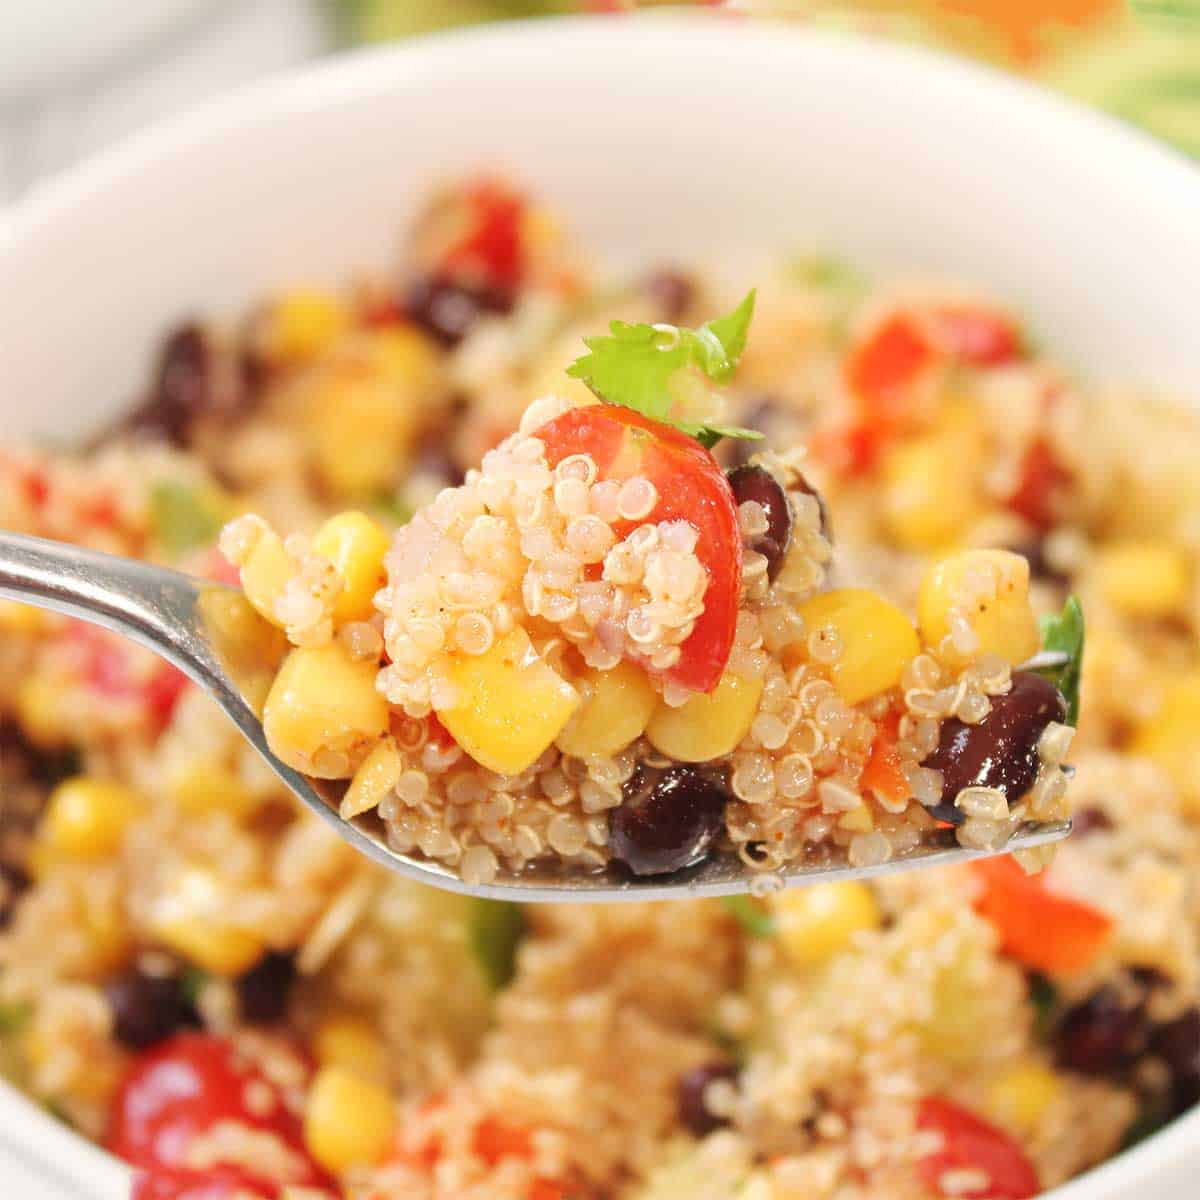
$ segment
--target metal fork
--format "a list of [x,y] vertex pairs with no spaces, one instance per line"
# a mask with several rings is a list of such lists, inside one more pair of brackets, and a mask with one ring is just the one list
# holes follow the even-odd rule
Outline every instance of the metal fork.
[[[748,891],[761,875],[730,856],[720,856],[667,877],[634,878],[615,868],[586,874],[553,864],[538,864],[483,885],[467,884],[447,867],[389,847],[381,820],[371,814],[343,821],[332,789],[304,776],[277,759],[268,746],[258,712],[275,664],[249,656],[226,635],[229,615],[246,602],[237,590],[170,570],[53,541],[0,531],[0,597],[44,608],[109,629],[150,649],[180,670],[212,697],[297,798],[360,852],[388,868],[417,881],[459,893],[524,902],[611,901],[731,895]],[[966,850],[955,843],[952,830],[945,830],[909,853],[882,864],[857,868],[839,859],[790,866],[781,877],[785,887],[835,879],[864,878],[920,867],[943,865],[1056,842],[1070,833],[1070,822],[1026,823],[1000,852]]]

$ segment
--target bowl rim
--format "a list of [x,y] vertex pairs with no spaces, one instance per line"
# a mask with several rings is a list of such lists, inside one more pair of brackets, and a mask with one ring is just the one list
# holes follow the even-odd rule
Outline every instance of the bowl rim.
[[[629,39],[666,39],[678,51],[678,40],[723,41],[733,34],[767,57],[796,50],[847,60],[871,59],[872,69],[893,74],[903,85],[971,95],[976,102],[1007,112],[1007,121],[1038,121],[1039,135],[1067,142],[1112,176],[1134,177],[1159,208],[1178,204],[1200,212],[1200,169],[1176,150],[1124,122],[999,69],[951,54],[867,35],[823,30],[764,19],[728,26],[739,14],[693,13],[646,13],[631,17],[579,16],[496,23],[422,35],[399,44],[346,51],[247,85],[161,121],[35,186],[0,216],[0,260],[63,221],[97,194],[237,129],[295,117],[352,99],[361,100],[388,88],[400,76],[462,69],[463,55],[502,54],[509,45],[539,43],[543,54],[567,53],[584,38],[592,51],[606,39],[615,46]],[[129,1171],[107,1152],[42,1111],[23,1093],[0,1079],[0,1112],[13,1119],[0,1122],[0,1149],[95,1197],[110,1200],[127,1194]],[[1200,1139],[1200,1106],[1142,1142],[1045,1194],[1048,1200],[1118,1200],[1189,1157],[1200,1162],[1195,1146]]]

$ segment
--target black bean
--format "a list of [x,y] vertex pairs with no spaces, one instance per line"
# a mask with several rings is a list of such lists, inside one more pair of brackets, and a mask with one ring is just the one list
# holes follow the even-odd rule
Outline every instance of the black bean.
[[793,519],[791,503],[783,487],[771,472],[758,465],[743,465],[730,472],[728,478],[735,500],[738,504],[753,501],[761,505],[766,513],[768,527],[766,531],[752,542],[751,548],[766,557],[768,578],[774,580],[782,567],[790,542]]
[[115,1037],[124,1045],[133,1049],[143,1049],[164,1039],[182,1027],[198,1024],[198,1018],[177,977],[148,975],[135,969],[108,982],[104,989],[112,1012]]
[[626,785],[623,803],[610,816],[610,844],[614,857],[636,875],[656,875],[688,867],[704,859],[723,826],[723,816],[728,793],[720,781],[694,768],[680,766],[660,773],[641,767]]
[[258,964],[237,980],[236,988],[241,1016],[246,1022],[264,1024],[277,1022],[285,1016],[289,994],[296,972],[294,957],[290,954],[272,952],[267,954]]
[[695,298],[696,290],[694,280],[680,269],[664,268],[651,273],[641,286],[663,320],[676,323],[688,312]]
[[727,1081],[736,1085],[739,1072],[736,1064],[725,1061],[715,1061],[692,1068],[681,1075],[677,1087],[677,1102],[679,1119],[683,1126],[696,1137],[703,1137],[715,1130],[728,1124],[728,1119],[713,1113],[705,1104],[705,1094],[710,1084],[719,1081]]
[[1176,1115],[1200,1102],[1200,1009],[1191,1008],[1175,1019],[1158,1027],[1151,1036],[1150,1052],[1163,1060],[1170,1071],[1172,1111]]
[[1124,996],[1115,988],[1106,984],[1063,1016],[1055,1035],[1057,1061],[1062,1068],[1089,1075],[1114,1076],[1126,1071],[1146,1050],[1150,1033],[1144,998]]
[[1096,807],[1085,807],[1072,815],[1072,835],[1076,837],[1084,837],[1092,833],[1107,831],[1113,829],[1113,821],[1104,810]]
[[0,929],[6,928],[11,921],[21,894],[29,887],[31,881],[25,871],[14,864],[0,862]]
[[1010,804],[1020,799],[1031,787],[1039,766],[1037,746],[1044,729],[1052,722],[1065,721],[1067,704],[1052,683],[1031,672],[1015,672],[1008,694],[992,697],[990,714],[980,723],[972,726],[952,717],[942,722],[938,747],[924,761],[925,766],[943,772],[943,803],[951,803],[963,788],[974,786],[1002,789]]
[[401,306],[406,316],[447,347],[457,345],[471,330],[481,317],[490,314],[502,315],[511,311],[515,298],[511,291],[495,287],[480,286],[474,287],[441,277],[422,277],[411,283],[401,301]]

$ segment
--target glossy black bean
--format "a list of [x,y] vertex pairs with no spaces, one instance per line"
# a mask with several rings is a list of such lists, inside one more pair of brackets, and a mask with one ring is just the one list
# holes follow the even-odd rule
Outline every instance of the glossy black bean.
[[271,952],[237,980],[236,987],[241,1017],[249,1023],[267,1024],[279,1021],[285,1017],[290,990],[296,975],[294,956],[290,954]]
[[736,1064],[726,1061],[715,1061],[698,1066],[685,1072],[680,1076],[677,1087],[677,1109],[681,1124],[696,1137],[702,1137],[728,1124],[728,1119],[713,1113],[707,1106],[705,1099],[709,1085],[718,1081],[726,1081],[736,1085],[739,1072]]
[[689,310],[695,298],[696,289],[694,280],[681,270],[667,267],[653,272],[643,282],[642,289],[653,304],[660,319],[669,322],[679,322]]
[[1146,1050],[1151,1033],[1144,998],[1136,995],[1124,996],[1111,986],[1104,986],[1066,1012],[1055,1031],[1056,1060],[1061,1068],[1085,1074],[1099,1076],[1115,1076],[1128,1069]]
[[691,866],[705,858],[721,830],[728,794],[722,781],[694,768],[680,766],[661,772],[640,768],[626,785],[623,803],[610,816],[610,844],[614,858],[636,875],[658,875]]
[[1150,1052],[1163,1060],[1170,1072],[1172,1112],[1176,1115],[1200,1102],[1200,1009],[1191,1008],[1175,1019],[1158,1027],[1151,1036]]
[[452,347],[462,341],[482,317],[489,314],[505,314],[511,311],[515,299],[510,291],[491,287],[474,287],[448,279],[436,277],[422,277],[411,283],[401,300],[401,308],[409,319],[423,328],[445,346]]
[[164,1039],[183,1027],[198,1024],[198,1019],[178,977],[149,975],[134,969],[109,981],[104,990],[112,1012],[114,1033],[118,1041],[132,1049],[143,1049]]
[[992,697],[990,714],[980,723],[972,726],[952,717],[942,722],[938,747],[924,761],[925,766],[943,772],[942,803],[951,803],[963,788],[975,786],[1001,789],[1013,804],[1029,790],[1039,769],[1037,746],[1046,725],[1066,719],[1066,703],[1056,688],[1044,678],[1031,672],[1016,672],[1008,694]]
[[791,503],[783,487],[771,472],[759,465],[743,465],[728,473],[728,479],[736,501],[739,505],[749,501],[755,501],[764,508],[768,525],[767,530],[752,542],[751,548],[767,558],[767,576],[773,581],[781,568],[790,543],[793,518]]

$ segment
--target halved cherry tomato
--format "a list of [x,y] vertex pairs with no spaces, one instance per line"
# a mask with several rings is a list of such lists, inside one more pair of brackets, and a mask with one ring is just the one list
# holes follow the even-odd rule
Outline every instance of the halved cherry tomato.
[[944,1139],[942,1148],[918,1161],[917,1171],[923,1183],[933,1191],[944,1196],[940,1180],[947,1171],[980,1171],[988,1177],[988,1183],[975,1189],[954,1190],[953,1195],[971,1200],[1026,1200],[1039,1192],[1040,1186],[1035,1170],[1020,1147],[1009,1135],[962,1107],[942,1097],[932,1096],[922,1100],[918,1110],[917,1127],[924,1132],[937,1132]]
[[[180,1033],[138,1055],[115,1096],[106,1143],[108,1149],[131,1164],[166,1178],[178,1174],[212,1178],[245,1176],[244,1182],[272,1198],[282,1182],[311,1187],[327,1186],[330,1180],[312,1161],[304,1147],[301,1119],[286,1106],[279,1088],[253,1062],[238,1053],[227,1039],[203,1033]],[[194,1173],[186,1160],[192,1143],[221,1123],[235,1122],[276,1137],[289,1155],[290,1167],[286,1181],[259,1174],[245,1163],[213,1164],[213,1168]],[[210,1195],[198,1191],[196,1199],[210,1200]],[[211,1200],[217,1200],[223,1193],[211,1192]],[[148,1190],[147,1198],[164,1194]]]
[[467,212],[467,233],[444,253],[441,266],[444,273],[451,276],[467,274],[498,287],[513,289],[519,284],[524,270],[524,260],[521,228],[526,206],[522,197],[498,181],[485,178],[467,187],[463,199]]
[[899,734],[899,714],[891,709],[878,724],[876,735],[862,773],[860,781],[862,788],[873,792],[884,800],[898,802],[909,798],[911,791],[907,778],[901,768],[901,758],[897,745]]
[[983,885],[983,891],[976,903],[976,910],[995,927],[1000,935],[1002,951],[1026,966],[1051,974],[1074,973],[1089,966],[1111,932],[1112,922],[1105,914],[1082,902],[1050,890],[1039,876],[1027,875],[1010,856],[975,861],[971,866]]
[[83,622],[73,622],[65,635],[80,649],[84,677],[91,688],[105,697],[126,702],[135,701],[143,707],[151,723],[160,728],[167,723],[188,681],[182,673],[164,661],[156,659],[144,675],[134,669],[133,656],[136,652],[130,644],[115,635]]
[[[703,611],[689,637],[682,643],[679,663],[663,673],[666,678],[692,691],[711,692],[716,688],[729,657],[734,638],[742,573],[742,549],[736,505],[728,482],[713,456],[693,439],[675,429],[621,406],[601,404],[573,408],[536,430],[552,466],[571,454],[586,453],[595,461],[601,479],[621,480],[637,475],[648,479],[658,491],[657,505],[646,519],[656,522],[684,520],[699,531],[696,553],[708,575]],[[614,527],[618,537],[625,537],[638,523],[618,522]]]
[[1055,522],[1054,504],[1057,495],[1070,480],[1070,473],[1057,460],[1050,446],[1044,439],[1039,438],[1030,443],[1022,460],[1017,487],[1007,501],[1008,508],[1022,517],[1039,530],[1049,529]]
[[932,330],[939,347],[943,352],[963,363],[974,366],[997,366],[1020,358],[1021,346],[1020,333],[1015,323],[1003,313],[975,307],[948,305],[935,308],[928,314]]

